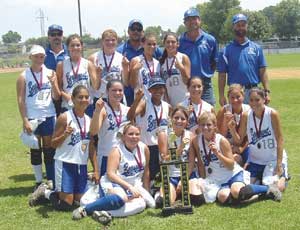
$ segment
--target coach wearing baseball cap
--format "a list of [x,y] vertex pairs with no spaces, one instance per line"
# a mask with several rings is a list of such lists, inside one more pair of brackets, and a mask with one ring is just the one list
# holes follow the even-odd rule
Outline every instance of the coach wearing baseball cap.
[[237,83],[243,86],[245,91],[245,96],[244,103],[249,103],[249,95],[250,89],[257,86],[261,82],[266,94],[266,103],[270,103],[270,94],[268,77],[266,71],[266,63],[262,48],[256,43],[247,38],[248,20],[246,15],[240,13],[233,16],[232,21],[232,26],[234,34],[234,40],[227,44],[223,50],[219,55],[217,68],[219,73],[219,79],[218,83],[219,93],[219,102],[221,106],[225,105],[227,103],[224,90],[226,81],[226,74],[227,76],[227,84],[229,85]]
[[48,37],[49,45],[46,49],[46,56],[45,63],[46,67],[55,71],[56,71],[56,66],[58,62],[64,60],[65,56],[69,55],[68,54],[67,49],[63,43],[62,44],[63,38],[63,30],[62,26],[54,24],[48,27]]
[[216,39],[211,35],[207,33],[201,29],[201,20],[199,11],[195,8],[189,8],[184,14],[184,24],[186,28],[186,32],[180,36],[179,42],[179,46],[178,51],[183,53],[187,55],[190,59],[191,63],[191,77],[198,77],[202,79],[203,84],[204,88],[203,90],[202,99],[213,105],[215,104],[215,99],[212,86],[211,79],[213,77],[216,65],[218,52]]
[[[144,37],[143,23],[138,19],[132,19],[129,23],[128,27],[128,31],[129,39],[120,45],[117,49],[117,51],[121,53],[125,56],[126,56],[129,61],[133,58],[142,54],[144,50],[142,46],[142,42],[141,42],[143,35]],[[134,97],[134,93],[133,89],[129,86],[125,87],[124,92],[126,97],[127,105],[129,106],[133,103]],[[157,47],[155,50],[154,54],[154,58],[159,59],[162,55],[162,51]]]

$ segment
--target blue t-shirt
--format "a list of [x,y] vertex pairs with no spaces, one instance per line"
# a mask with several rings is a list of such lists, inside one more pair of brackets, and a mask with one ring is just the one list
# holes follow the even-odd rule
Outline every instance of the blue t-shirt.
[[250,84],[256,84],[260,83],[259,69],[267,66],[263,52],[261,47],[257,44],[247,39],[246,43],[240,44],[235,40],[226,45],[222,52],[220,52],[218,60],[217,70],[221,73],[227,73],[228,75],[227,79],[228,85],[235,83],[240,84],[244,86]]
[[[126,52],[126,56],[129,61],[135,57],[140,55],[142,54],[144,50],[143,47],[136,49],[128,42],[130,41],[125,41],[127,42],[123,43],[117,47],[117,50],[118,52],[123,54],[123,56]],[[162,50],[158,47],[156,47],[153,57],[157,59],[160,59],[162,55]]]
[[58,62],[63,61],[68,54],[67,48],[64,44],[63,47],[63,51],[58,55],[56,59],[53,52],[51,52],[51,49],[50,44],[46,49],[46,57],[44,63],[47,68],[52,70],[56,71],[56,67]]
[[[128,42],[130,41],[125,41],[127,42],[123,43],[117,47],[117,50],[119,53],[126,54],[126,56],[129,61],[135,57],[141,55],[144,51],[143,47],[136,49]],[[126,95],[127,106],[131,106],[134,100],[134,93],[133,89],[129,86],[127,87],[125,87],[124,91],[125,97]],[[155,50],[154,54],[154,58],[158,59],[162,56],[162,52],[160,48],[157,47]]]
[[217,62],[218,55],[218,51],[216,39],[211,35],[201,30],[200,36],[194,42],[187,37],[186,32],[180,37],[179,42],[179,46],[178,51],[183,53],[187,55],[190,59],[191,63],[191,76],[199,76],[202,78],[207,77],[205,78],[210,78],[214,75],[214,70],[212,67],[213,63]]

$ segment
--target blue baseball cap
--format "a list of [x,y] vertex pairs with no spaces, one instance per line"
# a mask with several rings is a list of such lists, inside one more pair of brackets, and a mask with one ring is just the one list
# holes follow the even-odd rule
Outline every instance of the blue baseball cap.
[[232,19],[232,23],[233,25],[239,22],[240,21],[245,21],[247,24],[247,16],[246,16],[243,14],[239,13],[239,14],[234,15]]
[[184,20],[189,17],[199,17],[200,19],[200,14],[198,10],[195,8],[192,8],[188,9],[186,12],[185,10],[184,16]]
[[161,86],[165,86],[166,84],[164,80],[162,78],[158,77],[154,77],[149,80],[149,85],[148,89],[153,88],[153,87],[158,85]]
[[129,23],[128,28],[130,28],[134,25],[132,24],[139,24],[143,29],[143,24],[140,20],[136,19],[132,19]]
[[55,24],[51,25],[48,27],[48,32],[56,31],[60,31],[63,32],[63,30],[62,26]]

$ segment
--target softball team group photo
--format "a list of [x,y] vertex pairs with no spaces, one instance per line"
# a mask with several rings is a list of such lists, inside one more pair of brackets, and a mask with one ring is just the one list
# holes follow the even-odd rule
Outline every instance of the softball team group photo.
[[[248,17],[240,13],[232,17],[232,40],[221,49],[213,36],[201,29],[201,18],[198,9],[191,8],[184,12],[183,19],[186,32],[178,36],[170,31],[163,36],[163,48],[157,46],[159,40],[152,34],[144,33],[143,23],[137,19],[130,20],[128,27],[128,40],[118,45],[118,34],[112,29],[104,30],[100,37],[100,49],[85,59],[83,55],[83,41],[77,34],[69,35],[63,45],[63,26],[55,24],[48,27],[49,46],[45,49],[38,45],[33,45],[29,53],[31,64],[19,76],[16,83],[18,107],[23,124],[21,139],[30,150],[30,159],[36,183],[28,201],[30,207],[51,204],[55,210],[68,211],[73,220],[79,220],[88,216],[105,225],[109,224],[113,217],[124,217],[141,213],[147,208],[164,208],[166,196],[170,201],[171,206],[176,206],[180,201],[182,194],[182,171],[175,165],[168,165],[169,195],[165,193],[161,177],[160,164],[171,160],[170,149],[176,147],[176,157],[188,163],[188,191],[190,204],[196,208],[215,201],[222,206],[239,206],[264,200],[280,202],[289,178],[286,152],[284,148],[281,124],[278,112],[268,105],[272,103],[271,92],[267,72],[267,65],[262,48],[247,37]],[[211,78],[217,73],[218,77],[217,89],[219,97],[217,102]],[[46,175],[44,179],[43,164]]]

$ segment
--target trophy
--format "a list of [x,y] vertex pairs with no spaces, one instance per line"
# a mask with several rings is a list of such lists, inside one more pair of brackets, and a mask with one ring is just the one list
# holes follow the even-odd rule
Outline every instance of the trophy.
[[[176,136],[172,128],[169,125],[169,132],[168,139],[169,147],[168,151],[170,157],[168,161],[165,161],[160,164],[160,168],[162,181],[163,202],[162,215],[167,216],[177,213],[192,214],[193,212],[190,200],[189,191],[189,180],[188,165],[188,161],[181,158],[177,152],[176,140]],[[173,165],[178,168],[180,168],[181,176],[181,198],[179,203],[173,206],[171,203],[169,175],[169,165]]]

